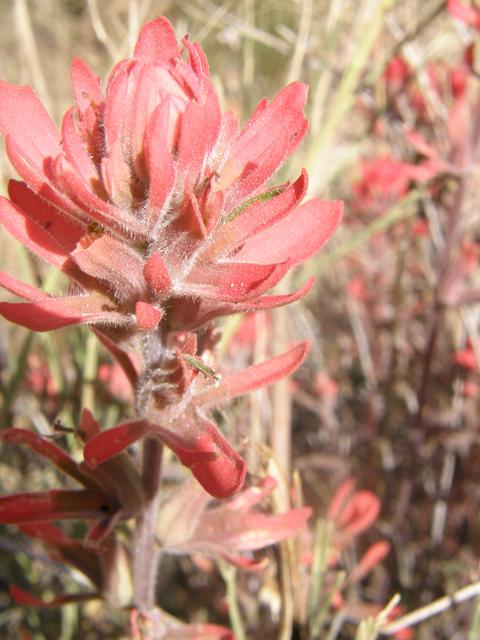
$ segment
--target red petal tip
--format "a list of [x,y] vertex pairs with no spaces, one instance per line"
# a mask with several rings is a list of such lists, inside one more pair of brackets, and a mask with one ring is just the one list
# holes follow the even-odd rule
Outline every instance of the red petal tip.
[[141,301],[136,303],[135,309],[137,326],[139,331],[146,332],[156,329],[162,317],[162,312],[149,304]]
[[158,293],[164,293],[171,289],[172,284],[162,257],[158,254],[153,254],[147,261],[143,269],[143,274],[147,283],[148,283],[152,290]]

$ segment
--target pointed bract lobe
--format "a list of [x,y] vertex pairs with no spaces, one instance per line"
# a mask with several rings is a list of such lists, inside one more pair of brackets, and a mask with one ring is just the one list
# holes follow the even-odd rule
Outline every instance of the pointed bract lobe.
[[199,203],[193,192],[192,186],[188,177],[186,176],[184,186],[184,196],[177,219],[172,224],[172,231],[177,233],[186,232],[192,237],[197,240],[204,240],[207,236],[207,230],[199,207]]
[[209,67],[207,58],[200,45],[196,42],[190,43],[187,35],[182,41],[182,43],[189,53],[188,63],[196,75],[200,75],[202,74],[209,77]]
[[176,170],[168,145],[170,114],[170,110],[174,108],[169,99],[165,98],[155,109],[150,118],[145,135],[145,155],[149,176],[148,225],[151,229],[157,220],[164,204],[174,185]]
[[54,239],[66,252],[70,253],[75,247],[85,232],[85,228],[76,222],[66,216],[56,207],[55,207],[32,190],[23,182],[14,180],[10,180],[8,186],[8,191],[11,201],[15,204],[22,210],[23,214],[41,226],[43,230]]
[[315,280],[312,276],[301,289],[291,294],[268,296],[264,296],[250,301],[238,303],[234,305],[230,305],[230,313],[238,313],[269,309],[277,308],[295,302],[305,296],[311,289]]
[[104,98],[101,88],[100,78],[96,76],[87,64],[80,57],[75,57],[72,63],[71,72],[71,78],[77,104],[80,119],[82,119],[86,111],[93,103],[98,111],[98,117],[103,115]]
[[198,173],[213,147],[219,135],[221,123],[221,112],[218,98],[212,86],[207,85],[208,89],[204,93],[203,102],[199,104],[195,101],[189,101],[183,115],[178,148],[177,169],[180,174],[187,172],[194,175]]
[[204,297],[226,302],[241,302],[250,300],[261,295],[274,286],[285,274],[289,267],[289,263],[259,265],[259,264],[226,262],[214,264],[200,265],[192,270],[185,282],[185,289],[195,294],[196,292]]
[[173,28],[169,21],[160,16],[157,19],[144,25],[141,30],[134,51],[134,57],[144,61],[154,60],[161,63],[170,64],[180,55],[179,49]]
[[[307,95],[307,87],[299,82],[294,82],[280,92],[274,100],[267,106],[266,101],[262,101],[241,133],[231,151],[224,167],[218,187],[225,188],[236,180],[272,145],[278,141],[279,130],[285,129],[288,142],[285,151],[285,157],[289,156],[305,137],[308,127],[308,123],[303,114]],[[272,167],[270,175],[279,166]]]
[[61,151],[61,136],[42,104],[33,91],[29,86],[19,87],[0,80],[0,129],[6,137],[11,136],[15,141],[23,156],[38,170],[43,173],[44,158],[55,158]]
[[[4,524],[15,524],[67,519],[81,520],[86,519],[92,519],[104,516],[106,503],[104,495],[98,491],[84,490],[53,490],[44,492],[18,494],[0,498],[0,522]],[[107,504],[107,511],[112,508]]]
[[14,585],[9,585],[9,592],[11,596],[18,605],[30,607],[55,608],[66,605],[65,604],[87,602],[96,599],[100,599],[101,595],[97,592],[84,592],[76,594],[63,594],[56,597],[52,600],[48,602],[36,597]]
[[325,202],[319,198],[315,198],[296,208],[289,216],[245,243],[244,247],[236,256],[237,260],[243,262],[257,261],[262,264],[282,261],[290,258],[292,267],[306,260],[320,250],[338,227],[343,213],[343,201]]
[[304,361],[308,352],[309,345],[305,342],[297,346],[288,352],[264,362],[223,380],[215,387],[211,387],[195,396],[195,403],[200,407],[209,407],[217,405],[228,400],[271,384],[276,381],[293,373]]
[[27,217],[21,210],[4,197],[0,195],[0,222],[16,239],[33,252],[52,265],[61,269],[68,258],[68,254],[42,227],[32,220]]
[[17,296],[29,301],[38,301],[51,299],[50,295],[36,288],[18,281],[4,273],[0,271],[0,286]]
[[232,252],[244,243],[248,246],[252,243],[254,236],[277,224],[291,213],[300,203],[305,195],[308,183],[306,172],[302,171],[301,176],[291,185],[287,185],[282,192],[271,198],[268,192],[257,198],[245,209],[217,228],[212,236],[212,243],[201,257],[210,259],[227,251]]
[[259,310],[272,309],[293,303],[305,296],[312,288],[314,281],[312,276],[300,290],[291,294],[267,296],[262,296],[248,301],[228,303],[216,300],[212,300],[188,301],[180,299],[171,301],[168,311],[168,325],[171,330],[192,331],[214,319],[234,314],[251,312]]
[[81,296],[74,296],[69,298],[55,299],[25,303],[0,303],[0,314],[8,320],[33,331],[43,332],[78,324],[91,324],[96,323],[115,324],[119,326],[127,326],[133,321],[127,316],[115,312],[115,307],[105,299]]

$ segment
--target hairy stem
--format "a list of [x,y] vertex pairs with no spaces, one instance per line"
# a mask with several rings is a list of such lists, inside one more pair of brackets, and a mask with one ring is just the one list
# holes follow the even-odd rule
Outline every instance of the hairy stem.
[[142,479],[146,497],[146,505],[136,520],[134,539],[134,559],[133,566],[134,600],[136,607],[142,612],[147,612],[155,606],[155,586],[159,552],[154,539],[154,530],[158,510],[163,446],[156,438],[145,438],[143,446]]

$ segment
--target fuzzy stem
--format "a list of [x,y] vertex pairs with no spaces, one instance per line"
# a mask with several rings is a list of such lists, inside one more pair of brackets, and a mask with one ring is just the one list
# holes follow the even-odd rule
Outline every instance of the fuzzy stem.
[[137,517],[134,538],[134,553],[133,572],[134,594],[135,606],[142,612],[147,612],[155,606],[155,592],[156,574],[158,562],[158,552],[154,537],[155,524],[158,510],[163,446],[156,438],[145,438],[143,446],[142,479],[146,497],[146,504],[141,514]]

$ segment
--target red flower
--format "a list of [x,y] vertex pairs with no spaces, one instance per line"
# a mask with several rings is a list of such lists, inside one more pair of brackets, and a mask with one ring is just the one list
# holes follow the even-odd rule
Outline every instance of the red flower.
[[[299,82],[289,85],[270,104],[263,100],[241,132],[233,112],[221,113],[218,97],[210,79],[207,61],[199,45],[183,41],[188,59],[183,61],[171,24],[162,17],[143,26],[132,58],[119,62],[110,75],[104,97],[99,80],[81,59],[73,60],[72,80],[77,106],[67,111],[59,133],[31,89],[0,82],[0,128],[5,135],[8,156],[24,182],[10,181],[8,198],[0,198],[0,222],[26,247],[62,271],[74,282],[69,296],[56,298],[0,272],[0,285],[28,301],[21,303],[0,303],[0,315],[37,332],[80,323],[90,325],[124,370],[136,394],[136,405],[143,419],[102,434],[88,444],[86,461],[93,467],[146,433],[157,437],[170,446],[206,489],[217,497],[226,497],[239,490],[245,475],[245,464],[200,409],[221,390],[229,398],[288,375],[301,363],[307,351],[305,346],[221,384],[218,390],[201,392],[192,385],[199,371],[210,371],[214,384],[218,377],[201,360],[213,343],[205,330],[197,353],[197,336],[190,333],[219,316],[274,307],[300,299],[311,287],[313,278],[301,290],[290,295],[264,296],[290,269],[320,249],[340,223],[342,202],[326,203],[317,198],[300,206],[308,185],[305,171],[294,184],[265,190],[265,182],[300,144],[308,128],[303,112],[308,88]],[[137,352],[139,363],[125,351]]]
[[320,249],[338,225],[342,209],[341,202],[325,203],[317,198],[299,206],[308,186],[305,171],[294,184],[266,190],[263,184],[300,144],[308,128],[303,112],[308,88],[299,82],[289,85],[270,104],[263,100],[239,135],[237,118],[230,111],[222,115],[217,94],[210,79],[207,61],[199,45],[183,41],[189,60],[183,61],[171,24],[162,17],[143,26],[132,58],[120,61],[109,76],[105,98],[98,79],[81,59],[73,60],[72,79],[77,105],[66,112],[60,134],[31,89],[0,82],[0,125],[11,162],[25,182],[10,182],[9,197],[0,200],[0,221],[25,246],[62,271],[77,284],[72,296],[57,299],[2,274],[0,284],[29,302],[0,304],[0,313],[9,320],[40,332],[83,322],[107,330],[117,341],[139,331],[152,331],[161,323],[171,330],[194,330],[212,318],[240,311],[279,306],[303,296],[311,286],[311,281],[295,294],[262,298],[291,268]]
[[468,347],[465,349],[457,351],[453,354],[452,358],[455,363],[460,365],[470,370],[478,370],[478,364],[476,356],[474,351],[472,347]]
[[352,543],[356,536],[371,526],[379,514],[381,503],[377,496],[369,491],[354,491],[356,480],[348,479],[339,486],[333,497],[328,511],[327,518],[334,523],[334,529],[332,535],[332,542],[335,549],[339,552]]
[[197,372],[185,360],[193,341],[189,341],[183,351],[177,350],[176,366],[159,377],[160,383],[168,376],[172,377],[170,394],[178,393],[178,402],[171,402],[160,411],[153,406],[150,411],[153,420],[140,420],[120,425],[97,434],[87,442],[84,451],[85,462],[92,469],[120,453],[140,438],[148,434],[161,440],[175,452],[182,464],[189,468],[205,490],[216,498],[229,498],[242,487],[246,472],[246,464],[239,454],[228,444],[208,417],[210,410],[236,397],[268,385],[294,372],[305,359],[308,349],[307,343],[300,344],[292,350],[200,390],[195,395],[191,389],[191,383]]
[[411,175],[409,165],[393,160],[388,155],[370,160],[361,160],[360,168],[361,179],[352,185],[352,189],[354,196],[353,206],[355,210],[372,215],[382,215],[408,192]]

